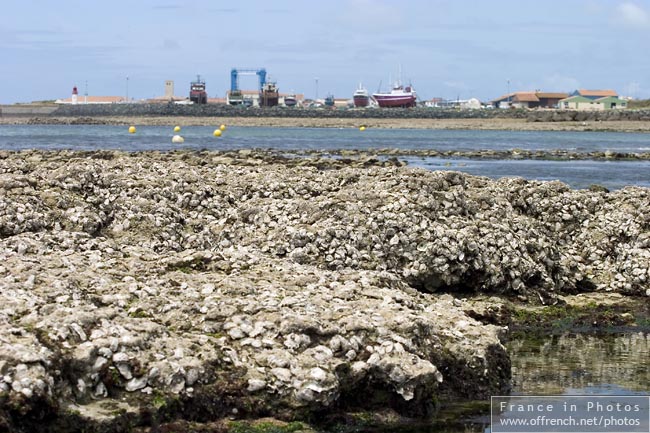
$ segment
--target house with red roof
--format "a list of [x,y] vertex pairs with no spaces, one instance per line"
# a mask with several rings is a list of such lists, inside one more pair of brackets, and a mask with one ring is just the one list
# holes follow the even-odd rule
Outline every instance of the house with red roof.
[[570,96],[566,93],[531,91],[525,92],[515,92],[504,95],[490,102],[497,108],[537,108],[556,108],[560,100]]
[[614,109],[624,109],[628,108],[627,101],[619,98],[617,93],[613,90],[590,90],[580,89],[575,91],[568,97],[559,101],[559,108],[567,110],[592,111],[598,111]]
[[592,100],[599,99],[605,97],[619,97],[616,91],[610,89],[604,90],[597,90],[577,89],[568,96],[581,96]]

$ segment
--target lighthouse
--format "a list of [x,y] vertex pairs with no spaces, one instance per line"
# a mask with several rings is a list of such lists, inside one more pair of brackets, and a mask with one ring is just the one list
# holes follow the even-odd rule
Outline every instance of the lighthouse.
[[78,102],[78,91],[76,86],[74,86],[72,92],[71,102],[76,105]]

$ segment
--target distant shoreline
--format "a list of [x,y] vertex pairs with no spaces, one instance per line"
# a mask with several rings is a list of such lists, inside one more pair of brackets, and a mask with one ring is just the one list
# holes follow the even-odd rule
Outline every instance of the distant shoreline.
[[39,124],[45,125],[70,124],[140,125],[153,126],[179,125],[184,126],[218,126],[223,125],[241,127],[286,127],[309,128],[357,128],[363,125],[369,128],[402,129],[461,130],[504,130],[527,131],[577,131],[650,133],[650,122],[629,120],[570,122],[531,122],[524,119],[498,118],[438,119],[358,118],[316,118],[306,117],[302,118],[280,117],[205,117],[183,116],[114,116],[66,117],[32,116],[34,117],[0,117],[0,125],[10,125]]

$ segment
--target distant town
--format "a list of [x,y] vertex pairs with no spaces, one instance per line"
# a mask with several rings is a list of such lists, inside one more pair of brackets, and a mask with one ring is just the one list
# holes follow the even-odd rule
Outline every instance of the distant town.
[[[146,99],[135,99],[125,96],[108,96],[90,95],[87,91],[81,94],[77,86],[73,86],[69,97],[55,100],[54,104],[118,104],[157,103],[190,105],[195,104],[223,104],[246,107],[269,107],[278,106],[292,108],[319,108],[354,109],[404,107],[424,107],[450,109],[558,109],[584,111],[597,111],[629,108],[629,103],[632,98],[621,96],[613,89],[577,89],[571,93],[538,90],[526,91],[516,91],[499,96],[489,101],[482,101],[476,98],[464,99],[452,99],[436,98],[421,100],[417,95],[415,88],[411,85],[405,86],[399,81],[395,82],[390,90],[383,92],[369,93],[361,84],[353,94],[342,97],[329,94],[322,98],[307,99],[303,93],[286,93],[280,92],[275,82],[267,80],[266,69],[240,69],[232,68],[231,73],[231,83],[230,88],[223,97],[213,98],[208,97],[206,82],[199,76],[179,91],[173,80],[166,80],[161,88],[162,96]],[[254,89],[241,89],[239,83],[240,75],[258,75],[258,86]]]

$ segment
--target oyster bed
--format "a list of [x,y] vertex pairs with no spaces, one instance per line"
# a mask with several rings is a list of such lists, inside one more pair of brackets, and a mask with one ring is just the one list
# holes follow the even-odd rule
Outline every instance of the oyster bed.
[[282,419],[303,419],[324,411],[389,407],[406,416],[427,416],[436,400],[483,397],[509,389],[510,360],[499,338],[505,329],[476,321],[465,314],[463,297],[473,293],[497,294],[537,303],[554,303],[560,294],[602,290],[650,297],[650,190],[631,186],[615,192],[572,190],[562,183],[476,177],[455,172],[434,172],[403,167],[397,160],[301,158],[290,159],[259,151],[233,152],[0,152],[0,427],[25,428],[50,420],[49,426],[146,426],[173,419],[209,421],[225,417],[242,418],[272,415]]

